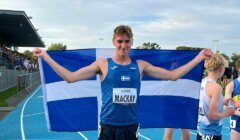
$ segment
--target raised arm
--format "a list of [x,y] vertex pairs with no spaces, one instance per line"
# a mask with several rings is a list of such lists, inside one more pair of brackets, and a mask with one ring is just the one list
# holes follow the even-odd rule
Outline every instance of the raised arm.
[[159,67],[154,66],[147,62],[143,61],[140,62],[141,66],[143,70],[143,75],[147,75],[156,78],[170,80],[176,80],[183,76],[196,66],[199,63],[203,60],[208,59],[212,56],[212,53],[210,49],[204,49],[192,60],[186,64],[176,69],[170,71]]
[[40,50],[39,48],[35,48],[33,52],[34,54],[34,56],[41,58],[48,63],[55,72],[67,82],[70,83],[86,79],[90,78],[100,72],[100,67],[99,69],[98,61],[93,62],[91,65],[84,67],[74,72],[72,72],[68,70],[62,66],[60,65],[55,61],[47,54],[45,50]]

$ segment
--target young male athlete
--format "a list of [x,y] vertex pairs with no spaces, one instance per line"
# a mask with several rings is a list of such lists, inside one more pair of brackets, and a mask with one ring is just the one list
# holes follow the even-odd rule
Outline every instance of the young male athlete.
[[[228,84],[226,88],[225,94],[225,98],[228,99],[232,99],[234,103],[235,109],[236,109],[234,114],[235,115],[231,116],[230,122],[231,134],[230,132],[231,140],[240,140],[240,76],[238,76],[238,77]],[[238,72],[239,74],[240,70],[240,60],[237,60],[236,63],[236,69]]]
[[[112,41],[115,48],[115,54],[113,58],[100,59],[95,61],[90,65],[80,69],[74,72],[71,72],[55,62],[45,51],[37,48],[34,49],[34,55],[41,58],[47,62],[56,72],[61,77],[66,81],[70,83],[86,79],[98,74],[101,80],[102,102],[102,106],[101,110],[100,119],[99,140],[133,140],[138,139],[138,119],[137,114],[138,98],[140,90],[141,80],[144,74],[155,78],[171,80],[176,80],[184,75],[197,65],[197,64],[206,59],[210,58],[212,54],[211,50],[207,49],[200,52],[194,59],[183,66],[171,71],[158,67],[154,66],[147,62],[142,60],[134,60],[129,57],[129,53],[133,44],[133,34],[131,28],[127,26],[121,25],[115,28]],[[115,99],[118,97],[125,95],[131,96],[131,100],[126,101]]]
[[224,98],[222,94],[223,89],[220,84],[217,83],[217,80],[221,78],[223,75],[225,70],[226,62],[224,58],[224,57],[219,54],[214,54],[210,59],[205,61],[204,67],[206,68],[207,72],[207,77],[206,77],[202,80],[200,93],[199,108],[198,127],[198,131],[197,140],[221,140],[222,138],[222,133],[221,135],[222,127],[222,119],[229,116],[233,115],[235,109],[227,107],[225,112],[223,108],[224,106]]

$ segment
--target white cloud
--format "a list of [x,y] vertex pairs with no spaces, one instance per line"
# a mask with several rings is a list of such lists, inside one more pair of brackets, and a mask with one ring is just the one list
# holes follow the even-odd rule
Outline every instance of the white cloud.
[[[28,16],[33,16],[32,22],[35,27],[39,29],[39,33],[43,38],[47,45],[57,42],[62,42],[66,44],[69,49],[78,49],[82,47],[86,48],[91,47],[112,47],[111,39],[114,27],[120,24],[126,24],[132,27],[134,34],[134,46],[138,46],[145,42],[149,41],[158,43],[165,49],[171,49],[181,45],[185,45],[203,47],[211,47],[214,45],[212,41],[214,39],[219,39],[218,48],[229,54],[233,52],[238,51],[240,31],[238,28],[240,20],[240,3],[236,0],[225,1],[225,0],[212,1],[206,0],[199,1],[187,0],[183,1],[175,0],[166,0],[162,1],[150,0],[124,0],[120,1],[116,0],[106,0],[102,1],[94,0],[90,1],[86,0],[53,0],[49,1],[45,0],[40,1],[28,0],[10,0],[12,1],[2,0],[0,3],[0,9],[22,10],[26,12]],[[104,38],[104,40],[99,41],[99,38]]]

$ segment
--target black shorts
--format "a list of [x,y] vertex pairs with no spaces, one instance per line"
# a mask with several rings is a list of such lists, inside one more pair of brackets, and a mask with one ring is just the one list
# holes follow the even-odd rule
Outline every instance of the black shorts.
[[98,140],[138,140],[138,124],[131,125],[127,126],[113,126],[100,123],[99,131]]
[[197,134],[197,140],[222,140],[222,136],[209,135],[205,135],[201,136],[202,135]]

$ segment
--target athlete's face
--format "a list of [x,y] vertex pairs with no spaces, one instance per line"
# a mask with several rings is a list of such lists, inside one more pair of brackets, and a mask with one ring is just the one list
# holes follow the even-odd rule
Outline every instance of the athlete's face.
[[128,38],[125,34],[121,35],[116,35],[114,39],[113,40],[113,44],[116,48],[117,54],[121,56],[128,55],[129,52],[133,43],[132,39]]
[[236,68],[239,73],[240,71],[240,66]]

